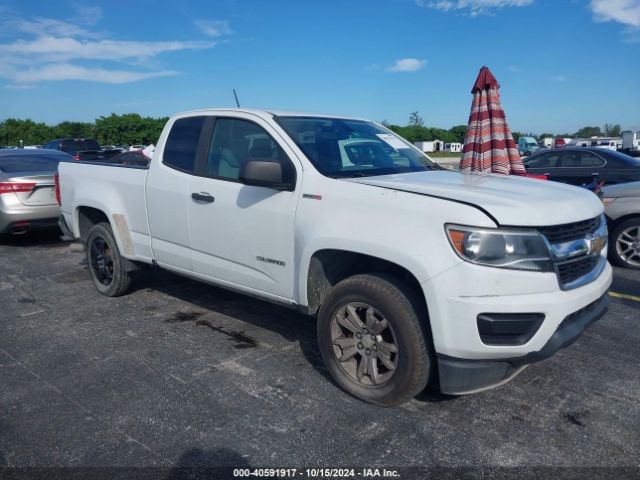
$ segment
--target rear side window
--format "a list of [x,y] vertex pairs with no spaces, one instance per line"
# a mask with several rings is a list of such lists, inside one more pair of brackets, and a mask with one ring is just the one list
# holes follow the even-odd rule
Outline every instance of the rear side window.
[[566,168],[573,168],[582,167],[581,158],[581,152],[573,151],[567,151],[562,154],[561,160],[561,164],[560,162],[561,167]]
[[172,168],[188,173],[193,172],[198,144],[205,121],[206,116],[196,116],[192,117],[182,118],[175,121],[170,131],[164,148],[163,159],[163,163]]
[[64,154],[57,155],[53,154],[42,155],[44,154],[36,154],[32,155],[0,156],[0,171],[7,173],[23,173],[46,172],[53,172],[57,171],[58,163],[63,160],[68,160],[73,158],[68,155]]
[[596,155],[590,152],[581,152],[581,167],[600,167],[604,165],[603,160]]

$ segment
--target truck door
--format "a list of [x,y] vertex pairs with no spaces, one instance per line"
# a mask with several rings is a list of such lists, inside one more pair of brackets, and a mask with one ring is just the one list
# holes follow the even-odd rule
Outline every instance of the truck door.
[[289,299],[293,297],[294,222],[299,186],[293,192],[246,185],[239,180],[240,171],[245,162],[258,159],[280,162],[285,175],[300,178],[292,161],[293,154],[285,143],[276,141],[277,135],[265,121],[244,117],[214,117],[207,152],[199,157],[196,173],[189,181],[188,212],[194,272],[232,285],[246,287]]
[[191,199],[189,192],[189,180],[193,173],[198,145],[207,116],[192,116],[177,119],[172,125],[163,148],[158,148],[162,153],[161,157],[153,162],[148,173],[145,192],[152,250],[154,258],[160,265],[179,268],[185,270],[193,271],[188,222],[188,206]]

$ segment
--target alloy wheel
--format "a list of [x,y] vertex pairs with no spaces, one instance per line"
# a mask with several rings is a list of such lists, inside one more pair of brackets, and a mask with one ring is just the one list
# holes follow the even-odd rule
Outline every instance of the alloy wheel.
[[378,387],[387,383],[395,372],[398,364],[399,349],[393,329],[383,314],[372,306],[361,302],[350,302],[337,309],[331,321],[331,335],[334,353],[340,365],[350,378],[363,386]]
[[640,267],[640,225],[634,225],[621,231],[616,240],[615,248],[617,253],[622,260],[628,264],[635,267]]

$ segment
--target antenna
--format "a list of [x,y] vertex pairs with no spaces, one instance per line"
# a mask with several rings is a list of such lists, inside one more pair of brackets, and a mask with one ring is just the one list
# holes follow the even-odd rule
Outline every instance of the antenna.
[[234,93],[235,101],[238,109],[239,107],[240,109],[240,104],[238,98],[235,88],[233,90],[233,95]]

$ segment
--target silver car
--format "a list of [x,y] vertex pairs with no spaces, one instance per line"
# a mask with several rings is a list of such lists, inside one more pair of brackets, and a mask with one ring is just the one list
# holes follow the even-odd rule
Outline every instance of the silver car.
[[603,201],[605,205],[605,212],[608,219],[610,233],[609,238],[609,252],[611,261],[619,266],[635,269],[640,269],[640,181],[632,182],[608,186],[603,188]]
[[22,234],[32,230],[55,227],[60,211],[55,192],[54,176],[57,172],[58,163],[63,160],[74,160],[71,156],[61,151],[49,150],[1,149],[0,154],[0,234]]

